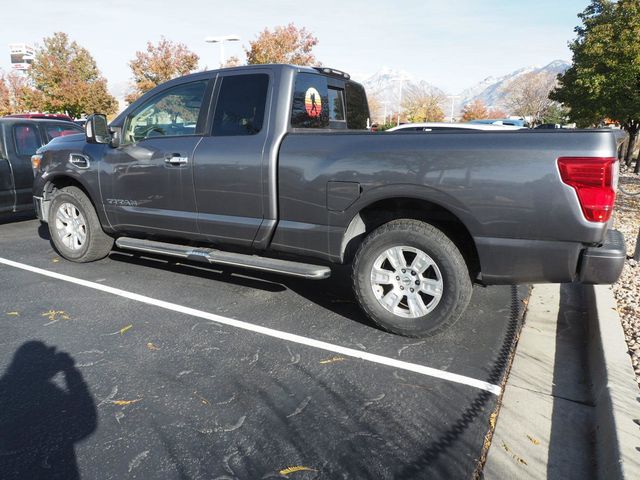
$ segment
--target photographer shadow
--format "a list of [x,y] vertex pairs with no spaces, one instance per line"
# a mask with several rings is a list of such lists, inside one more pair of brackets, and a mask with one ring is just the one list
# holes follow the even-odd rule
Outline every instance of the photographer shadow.
[[64,352],[56,352],[56,347],[50,347],[39,341],[30,341],[23,344],[16,352],[11,363],[0,380],[0,479],[60,479],[71,480],[80,478],[74,447],[76,443],[92,434],[97,427],[97,414],[95,404],[89,390],[71,356]]

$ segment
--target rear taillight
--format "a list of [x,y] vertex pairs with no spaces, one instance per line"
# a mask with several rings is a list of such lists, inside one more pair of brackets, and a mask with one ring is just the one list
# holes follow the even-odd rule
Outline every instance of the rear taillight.
[[578,199],[584,215],[587,220],[594,222],[607,222],[611,216],[615,200],[614,177],[614,166],[618,159],[611,157],[562,157],[557,160],[561,178],[564,183],[574,188],[577,193]]

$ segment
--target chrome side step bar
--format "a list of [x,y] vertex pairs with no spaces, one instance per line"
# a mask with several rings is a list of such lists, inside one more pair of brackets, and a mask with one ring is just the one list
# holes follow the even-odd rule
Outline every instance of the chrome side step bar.
[[239,267],[286,275],[310,279],[324,279],[330,277],[331,269],[327,267],[285,260],[228,252],[212,249],[195,247],[148,240],[126,237],[120,237],[115,242],[118,247],[123,249],[141,252],[158,254],[195,261],[206,262],[213,264],[229,265]]

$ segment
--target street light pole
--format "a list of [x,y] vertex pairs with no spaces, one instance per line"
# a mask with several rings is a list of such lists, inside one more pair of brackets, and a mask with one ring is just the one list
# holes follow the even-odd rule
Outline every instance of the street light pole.
[[459,95],[449,95],[449,97],[451,100],[451,101],[450,122],[453,123],[454,121],[454,100],[457,98],[459,98]]
[[209,37],[205,38],[205,42],[210,43],[220,43],[220,68],[224,65],[225,60],[224,51],[224,42],[239,41],[240,37],[236,35],[228,35],[224,36]]
[[403,80],[403,76],[402,78],[401,76],[400,81],[399,100],[398,109],[397,126],[401,125],[400,124],[401,108],[402,108],[401,103],[402,105],[402,92]]

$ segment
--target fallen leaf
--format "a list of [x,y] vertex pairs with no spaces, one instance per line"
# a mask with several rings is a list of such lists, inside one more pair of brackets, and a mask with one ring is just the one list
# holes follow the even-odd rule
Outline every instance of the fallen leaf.
[[129,405],[135,403],[136,403],[142,400],[142,398],[137,398],[139,399],[129,400],[112,400],[111,403],[114,403],[112,404],[122,406]]
[[133,325],[131,324],[119,330],[120,335],[122,335],[126,332],[131,329]]
[[210,403],[207,399],[197,393],[197,391],[194,391],[194,395],[198,397],[203,404],[209,405]]
[[53,263],[57,263],[61,260],[58,258],[53,258],[52,261]]
[[150,342],[146,344],[146,345],[149,350],[159,350],[159,347],[158,347],[154,344]]
[[528,465],[528,463],[522,458],[510,450],[506,443],[503,440],[502,445],[502,446],[506,452],[510,454],[514,460],[524,465]]
[[16,311],[12,311],[10,312],[6,312],[6,315],[11,316],[20,316],[20,313]]
[[495,412],[490,415],[490,423],[491,429],[495,429],[497,414],[497,412]]
[[343,357],[336,356],[329,359],[323,360],[318,363],[323,364],[327,364],[342,361],[346,359]]
[[279,474],[284,475],[289,475],[289,474],[301,471],[310,471],[317,472],[317,470],[308,467],[302,466],[292,466],[283,469],[279,471]]
[[46,312],[44,312],[40,315],[49,319],[50,323],[54,323],[59,321],[60,320],[68,320],[70,319],[69,315],[65,312],[61,310],[59,311],[54,310],[50,310]]
[[540,443],[541,442],[537,439],[529,435],[527,435],[527,438],[535,445],[539,445]]

